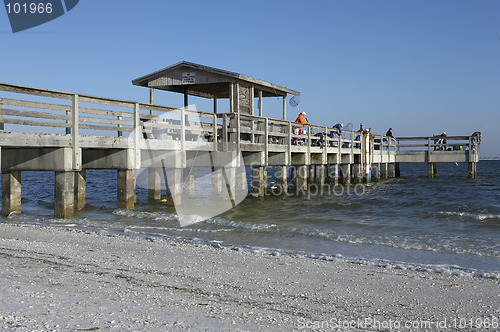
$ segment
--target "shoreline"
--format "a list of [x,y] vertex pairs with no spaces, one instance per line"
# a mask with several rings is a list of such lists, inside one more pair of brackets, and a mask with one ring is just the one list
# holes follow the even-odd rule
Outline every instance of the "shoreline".
[[456,274],[404,269],[344,259],[314,259],[310,257],[284,254],[260,253],[229,247],[178,240],[143,238],[97,233],[66,228],[0,223],[0,281],[0,328],[9,331],[53,330],[62,331],[97,329],[114,331],[143,330],[249,331],[262,330],[280,331],[317,329],[334,330],[393,328],[400,330],[458,329],[461,324],[480,324],[486,329],[488,322],[497,322],[500,315],[497,279]]

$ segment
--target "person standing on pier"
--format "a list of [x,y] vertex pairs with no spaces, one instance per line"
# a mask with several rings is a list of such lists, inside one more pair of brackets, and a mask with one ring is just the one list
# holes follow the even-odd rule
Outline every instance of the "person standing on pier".
[[386,132],[385,136],[389,137],[394,138],[392,131],[392,128],[388,128],[390,129]]
[[[299,114],[295,121],[296,123],[305,124],[309,124],[305,117],[306,113],[304,111],[300,113]],[[296,127],[295,130],[294,129],[296,135],[306,134],[306,130],[302,131],[302,127]],[[297,144],[297,139],[294,139],[294,144]]]

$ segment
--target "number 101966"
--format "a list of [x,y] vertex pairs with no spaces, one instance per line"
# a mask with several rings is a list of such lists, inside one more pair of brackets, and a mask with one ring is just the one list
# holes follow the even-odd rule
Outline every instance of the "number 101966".
[[26,3],[21,4],[19,3],[7,3],[6,6],[8,14],[14,13],[15,14],[45,14],[43,13],[52,14],[52,2],[44,3],[37,3],[33,2],[28,4]]

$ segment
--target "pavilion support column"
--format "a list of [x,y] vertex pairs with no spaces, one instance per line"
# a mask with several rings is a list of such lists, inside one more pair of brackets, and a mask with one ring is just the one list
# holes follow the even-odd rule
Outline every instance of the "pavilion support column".
[[56,218],[70,218],[74,217],[75,211],[75,180],[76,172],[72,171],[55,171],[55,177],[54,214]]
[[435,178],[437,175],[437,167],[436,163],[432,162],[428,163],[428,178]]
[[388,177],[388,164],[386,163],[381,163],[380,166],[380,175],[381,179],[387,179]]
[[307,191],[308,187],[308,180],[309,166],[305,165],[299,165],[301,166],[297,166],[295,177],[296,177],[296,183],[297,193],[301,191]]
[[380,180],[381,176],[380,171],[380,163],[375,163],[373,164],[372,165],[372,173],[373,179],[378,180]]
[[339,165],[337,164],[330,164],[329,176],[330,184],[333,185],[337,186],[339,183]]
[[287,193],[288,192],[287,173],[287,167],[288,166],[285,165],[281,166],[276,166],[276,177],[277,185],[281,188],[281,192],[283,193]]
[[148,200],[161,200],[161,168],[149,168],[148,171]]
[[468,165],[468,178],[476,178],[477,175],[476,162],[469,162]]
[[400,163],[398,162],[396,162],[395,165],[395,175],[396,177],[400,177],[401,175]]
[[135,170],[131,169],[117,169],[118,177],[118,185],[117,202],[118,208],[134,209],[136,200],[136,185]]
[[154,104],[154,88],[150,88],[149,101],[150,104]]
[[74,182],[74,198],[75,202],[74,202],[76,210],[81,210],[85,207],[86,203],[86,170],[80,170],[82,171],[78,171],[74,172],[75,177]]
[[342,183],[345,185],[347,185],[351,183],[351,164],[341,164],[342,178]]
[[183,183],[183,191],[186,195],[191,197],[194,196],[195,192],[195,184],[194,167],[186,167],[182,169]]
[[286,96],[283,96],[283,115],[282,120],[285,121],[286,121]]
[[263,95],[262,90],[259,90],[258,97],[259,95],[258,109],[259,107],[259,117],[262,117],[263,115],[263,102],[262,104],[263,99]]
[[181,168],[173,168],[171,169],[166,169],[167,183],[167,198],[166,198],[168,206],[175,206],[181,204],[181,193],[182,185]]
[[221,169],[217,167],[212,168],[211,177],[211,192],[215,194],[220,194],[222,191],[222,178]]
[[2,174],[2,216],[5,217],[14,212],[21,213],[21,171],[3,171]]

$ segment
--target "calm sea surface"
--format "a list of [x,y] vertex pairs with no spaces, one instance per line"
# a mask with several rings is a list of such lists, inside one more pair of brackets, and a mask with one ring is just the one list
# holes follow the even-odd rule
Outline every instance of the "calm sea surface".
[[351,187],[331,194],[306,196],[272,196],[264,198],[247,198],[238,206],[216,217],[181,228],[175,211],[161,203],[150,203],[147,199],[147,190],[137,187],[137,208],[133,211],[116,209],[116,171],[101,170],[87,171],[87,207],[72,219],[53,219],[53,172],[22,172],[22,214],[0,219],[0,222],[48,225],[155,238],[176,237],[216,243],[246,250],[267,251],[277,254],[284,251],[296,253],[386,261],[390,264],[412,264],[440,269],[470,270],[500,276],[500,161],[480,161],[478,165],[478,179],[467,179],[467,164],[438,164],[438,179],[426,179],[426,165],[402,164],[401,177],[357,188],[356,195]]

